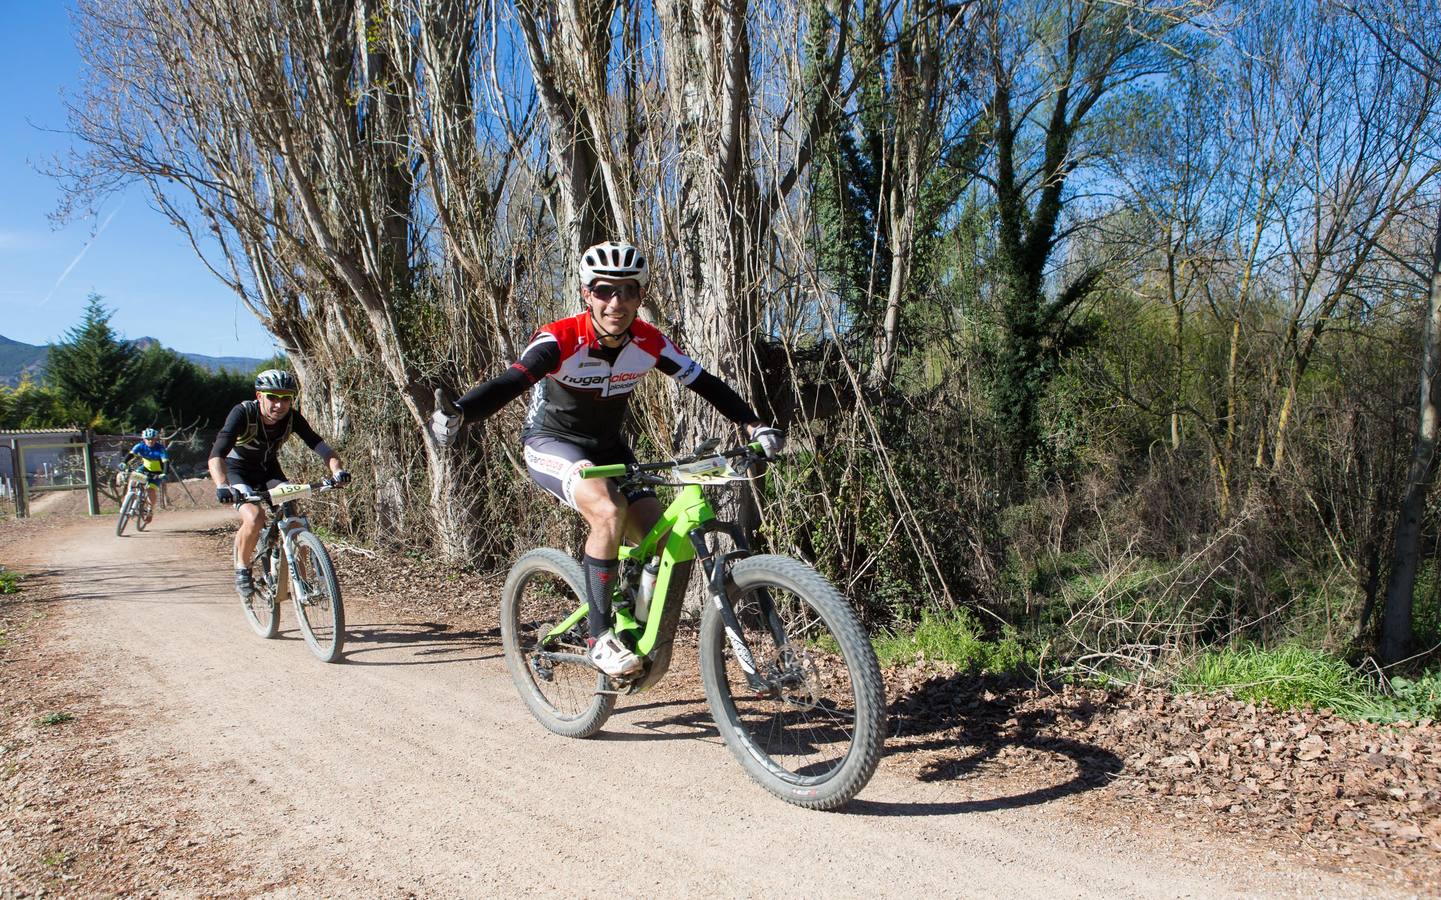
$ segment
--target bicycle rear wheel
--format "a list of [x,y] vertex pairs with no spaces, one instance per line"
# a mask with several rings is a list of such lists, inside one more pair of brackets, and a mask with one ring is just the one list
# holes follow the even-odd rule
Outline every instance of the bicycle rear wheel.
[[[706,696],[722,736],[747,773],[769,791],[788,802],[812,809],[834,809],[851,799],[867,784],[877,766],[884,738],[886,700],[875,652],[849,605],[830,583],[808,566],[787,557],[763,555],[738,561],[731,570],[730,598],[764,689],[759,691],[750,685],[714,603],[706,603],[701,629],[701,668]],[[769,594],[787,640],[778,645],[762,611],[762,597]]]
[[606,688],[605,676],[587,663],[586,620],[543,645],[542,638],[581,605],[584,594],[582,568],[572,557],[553,549],[537,549],[524,554],[512,567],[502,592],[501,629],[507,667],[526,706],[547,729],[567,737],[584,738],[598,732],[615,707],[616,695],[597,693]]
[[275,638],[279,629],[279,600],[278,596],[280,580],[287,577],[280,548],[272,548],[269,552],[260,556],[257,567],[259,571],[254,574],[254,588],[248,599],[243,602],[246,619],[254,631],[263,638]]
[[123,536],[124,531],[129,520],[133,513],[134,496],[133,492],[128,492],[122,502],[119,512],[115,532],[117,536]]
[[295,556],[294,567],[297,579],[290,587],[299,626],[311,651],[324,662],[335,662],[340,659],[344,643],[344,610],[338,583],[331,560],[320,539],[312,532],[304,531],[297,535],[293,543]]

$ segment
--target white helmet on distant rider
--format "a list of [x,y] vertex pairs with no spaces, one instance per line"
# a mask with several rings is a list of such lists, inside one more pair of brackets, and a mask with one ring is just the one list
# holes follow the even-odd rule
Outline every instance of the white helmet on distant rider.
[[596,278],[623,279],[634,279],[642,288],[648,284],[649,270],[647,258],[631,243],[619,241],[607,241],[595,245],[585,250],[581,257],[580,272],[581,284],[590,286]]

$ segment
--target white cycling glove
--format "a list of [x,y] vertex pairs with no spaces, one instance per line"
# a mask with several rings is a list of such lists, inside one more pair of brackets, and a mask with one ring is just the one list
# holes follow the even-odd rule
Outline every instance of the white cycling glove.
[[447,446],[453,442],[461,429],[463,416],[459,414],[447,414],[441,409],[437,408],[432,414],[430,428],[436,442],[442,446]]
[[751,431],[751,439],[761,445],[767,459],[775,459],[783,448],[785,443],[785,433],[779,429],[769,426],[758,426]]

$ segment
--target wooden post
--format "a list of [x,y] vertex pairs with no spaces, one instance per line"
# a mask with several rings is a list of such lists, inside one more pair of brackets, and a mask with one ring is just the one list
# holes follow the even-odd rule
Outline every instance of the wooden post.
[[12,438],[11,443],[12,464],[15,477],[15,502],[17,519],[27,517],[28,511],[26,492],[26,474],[24,468],[24,454],[18,439]]
[[89,515],[98,516],[100,512],[97,493],[96,472],[93,455],[93,438],[92,431],[88,428],[83,431],[84,445],[84,468],[86,480],[86,489]]

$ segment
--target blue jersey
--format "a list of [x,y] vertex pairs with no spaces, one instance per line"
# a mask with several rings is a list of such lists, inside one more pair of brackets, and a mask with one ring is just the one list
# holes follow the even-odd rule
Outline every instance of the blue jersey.
[[144,441],[139,441],[130,451],[130,455],[140,457],[146,470],[152,472],[159,472],[163,470],[164,463],[168,461],[168,457],[165,446],[158,441],[152,446],[147,445]]

